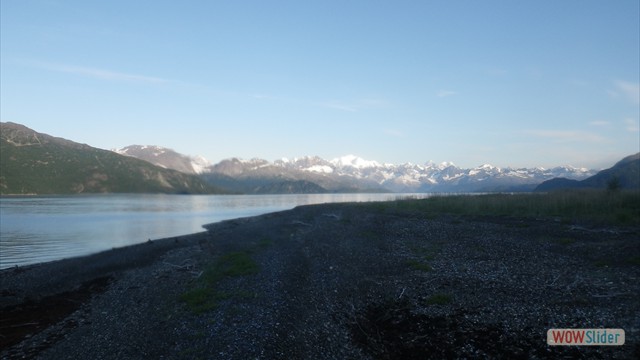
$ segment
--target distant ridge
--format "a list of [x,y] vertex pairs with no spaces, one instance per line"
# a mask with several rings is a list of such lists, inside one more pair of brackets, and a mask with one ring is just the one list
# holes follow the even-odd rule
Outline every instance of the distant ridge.
[[[288,159],[284,158],[273,162],[257,158],[248,160],[231,158],[212,165],[205,158],[182,155],[170,149],[153,145],[133,145],[120,149],[109,151],[40,133],[15,123],[1,123],[0,194],[44,194],[141,192],[146,193],[217,193],[222,192],[260,194],[304,193],[403,192],[514,192],[531,191],[545,181],[556,178],[567,178],[550,182],[567,186],[593,185],[579,181],[596,174],[593,170],[568,166],[560,166],[549,169],[539,168],[501,168],[486,164],[470,169],[463,169],[449,162],[437,164],[430,161],[422,165],[408,163],[396,165],[367,160],[354,155],[348,155],[331,160],[326,160],[316,156]],[[622,176],[622,187],[634,186]],[[604,182],[595,177],[590,182]],[[623,162],[635,160],[625,158]]]
[[[353,155],[348,155],[334,160],[326,160],[316,156],[309,156],[292,159],[283,159],[272,162],[262,159],[245,160],[236,158],[224,160],[208,168],[201,174],[203,178],[212,183],[235,191],[261,193],[267,188],[271,189],[278,188],[272,185],[284,181],[304,181],[315,183],[327,192],[504,192],[531,191],[541,182],[560,176],[583,179],[596,173],[593,170],[563,166],[550,169],[534,168],[501,168],[486,164],[470,169],[462,169],[451,163],[436,164],[432,162],[421,165],[407,163],[398,165],[365,160]],[[266,183],[271,185],[267,187],[261,187]]]
[[[328,160],[316,156],[306,156],[299,158],[288,159],[284,158],[273,162],[258,158],[248,159],[230,158],[208,166],[199,165],[197,173],[208,182],[236,193],[266,194],[271,193],[376,192],[521,192],[532,191],[541,182],[557,177],[564,177],[576,180],[584,179],[595,174],[593,170],[568,166],[560,166],[549,169],[537,168],[501,168],[487,164],[469,169],[463,169],[450,162],[437,163],[429,162],[422,165],[408,163],[402,164],[383,164],[376,161],[366,160],[354,155],[348,155]],[[165,167],[187,172],[191,172],[194,158],[163,147],[149,145],[145,146],[133,145],[116,151],[124,154],[141,158]],[[200,159],[200,164],[209,163],[204,159]]]
[[555,178],[544,182],[537,186],[535,191],[549,191],[563,189],[578,189],[582,188],[603,189],[613,186],[623,189],[640,189],[640,153],[628,156],[617,162],[613,167],[601,171],[596,174],[581,181],[572,180],[563,178]]
[[99,149],[83,144],[37,132],[18,123],[0,123],[0,194],[5,195],[34,194],[120,193],[181,193],[198,194],[215,193],[221,191],[196,176],[184,174],[174,170],[164,169],[141,160],[116,154],[110,151]]

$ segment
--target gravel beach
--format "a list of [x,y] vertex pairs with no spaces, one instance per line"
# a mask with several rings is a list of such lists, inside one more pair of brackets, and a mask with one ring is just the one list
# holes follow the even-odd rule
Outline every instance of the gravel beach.
[[[84,257],[0,271],[1,280],[0,355],[2,359],[330,359],[555,358],[624,359],[640,358],[640,228],[632,227],[617,228],[567,224],[548,219],[499,217],[439,216],[432,217],[370,204],[326,204],[300,207],[287,211],[207,225],[202,233],[159,240]],[[547,346],[546,335],[549,328],[624,328],[625,344],[621,346]]]

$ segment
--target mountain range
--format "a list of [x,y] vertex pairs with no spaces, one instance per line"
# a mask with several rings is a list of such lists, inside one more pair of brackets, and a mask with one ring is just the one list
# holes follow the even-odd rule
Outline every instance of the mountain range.
[[584,179],[596,174],[595,170],[565,166],[560,166],[549,169],[539,168],[501,168],[486,164],[471,169],[463,169],[450,162],[417,164],[383,164],[351,155],[330,160],[326,160],[316,156],[277,160],[273,162],[257,158],[247,160],[236,158],[225,159],[215,164],[209,164],[203,157],[193,157],[180,154],[170,149],[157,146],[132,145],[122,149],[113,150],[118,153],[141,158],[163,167],[178,169],[192,169],[208,182],[231,191],[243,193],[272,193],[325,192],[481,192],[504,191],[533,191],[538,184],[550,179],[560,177],[577,180]]
[[385,164],[350,155],[328,160],[315,156],[269,161],[260,158],[248,159],[231,158],[212,164],[204,158],[184,155],[164,147],[152,145],[133,145],[110,151],[40,133],[16,123],[0,123],[0,194],[48,194],[129,192],[166,193],[250,193],[255,194],[278,193],[371,192],[487,192],[544,191],[566,187],[611,187],[611,179],[615,178],[614,185],[623,188],[638,188],[640,155],[636,154],[622,160],[612,168],[598,172],[590,169],[560,166],[548,169],[540,168],[502,168],[486,164],[467,169],[461,168],[450,162],[417,164]]

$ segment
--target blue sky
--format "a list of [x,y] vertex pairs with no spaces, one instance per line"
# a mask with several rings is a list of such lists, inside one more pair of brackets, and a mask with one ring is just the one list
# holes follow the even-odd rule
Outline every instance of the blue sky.
[[189,155],[202,155],[215,162],[230,157],[277,159],[316,155],[329,159],[348,154],[387,163],[449,161],[466,168],[486,163],[506,167],[573,165],[595,168],[607,167],[622,157],[640,151],[640,4],[637,0],[595,1],[222,1],[141,1],[1,0],[0,45],[0,120],[21,123],[38,131],[107,149],[134,144],[159,144]]

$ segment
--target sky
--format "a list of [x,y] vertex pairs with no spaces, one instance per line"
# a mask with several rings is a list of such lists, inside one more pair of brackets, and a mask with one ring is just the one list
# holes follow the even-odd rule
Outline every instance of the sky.
[[640,2],[636,0],[445,1],[371,0],[272,1],[50,0],[1,0],[0,5],[0,121],[19,123],[41,132],[104,149],[119,148],[133,144],[166,146],[187,155],[202,155],[214,163],[229,157],[275,159],[318,155],[328,160],[349,154],[384,163],[452,162],[467,169],[486,163],[503,167],[548,167],[567,165],[597,169],[609,167],[623,157],[640,151]]

